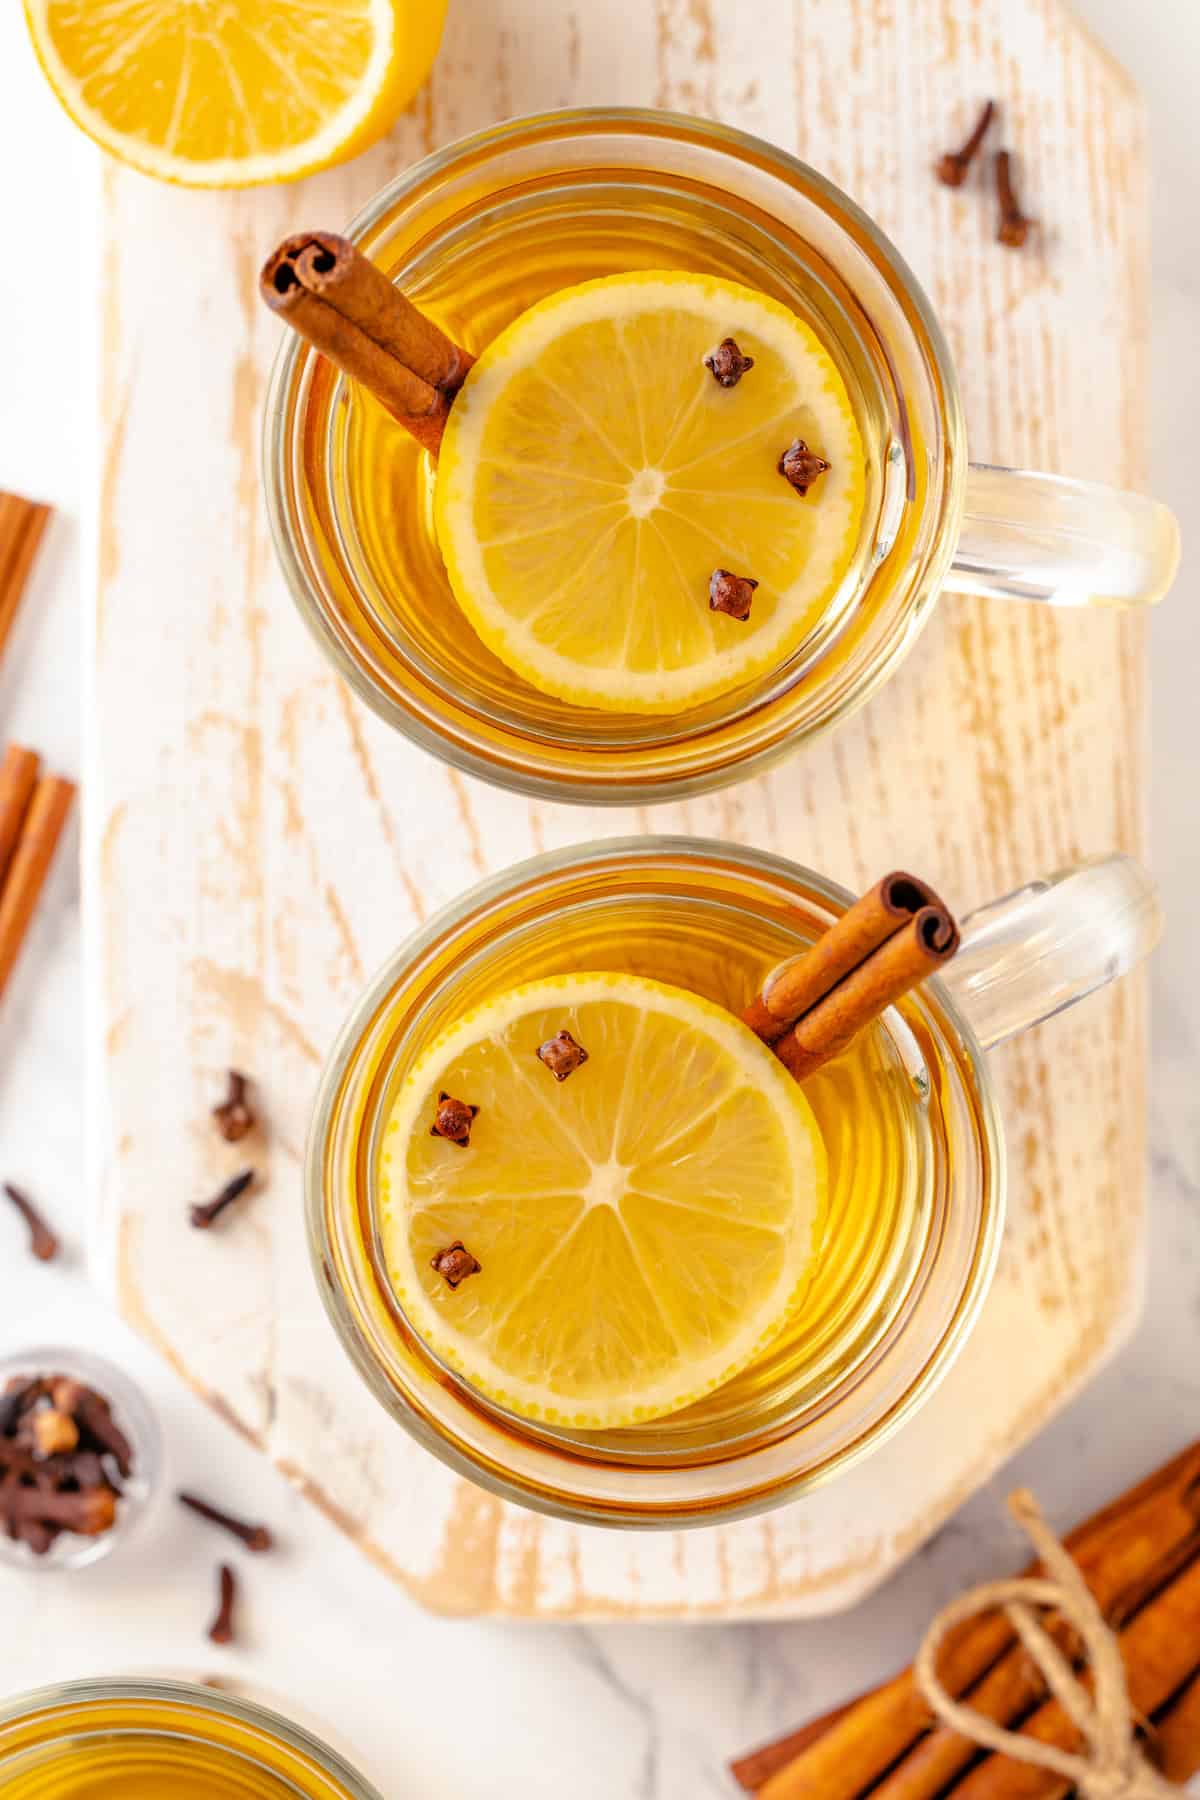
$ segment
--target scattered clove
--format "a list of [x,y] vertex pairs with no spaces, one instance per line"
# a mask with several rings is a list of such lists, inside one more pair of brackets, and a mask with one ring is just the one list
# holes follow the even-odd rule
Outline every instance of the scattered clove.
[[181,1491],[177,1496],[180,1503],[202,1518],[228,1532],[241,1541],[246,1548],[255,1553],[265,1552],[273,1548],[273,1536],[265,1525],[248,1523],[222,1511],[189,1492]]
[[989,99],[985,104],[974,128],[961,148],[942,155],[935,164],[935,173],[942,183],[954,189],[963,185],[971,165],[990,126],[996,110],[994,101]]
[[113,1418],[109,1402],[97,1392],[63,1375],[13,1379],[0,1399],[0,1528],[39,1556],[47,1555],[62,1532],[96,1537],[114,1528],[123,1479],[133,1472],[132,1448]]
[[718,385],[730,390],[738,384],[743,374],[754,366],[754,358],[743,354],[734,338],[726,337],[715,350],[708,353],[703,360]]
[[569,1031],[562,1029],[552,1038],[543,1043],[537,1051],[538,1058],[550,1071],[557,1081],[561,1082],[588,1060],[588,1052],[576,1042]]
[[47,1262],[55,1259],[59,1252],[60,1246],[59,1240],[29,1198],[19,1188],[5,1182],[3,1190],[10,1201],[24,1219],[29,1231],[29,1248],[36,1259]]
[[797,437],[782,454],[777,465],[778,470],[801,497],[806,496],[809,489],[819,476],[828,471],[831,466],[824,458],[809,449],[805,441]]
[[996,186],[1000,215],[997,231],[997,241],[1009,247],[1019,248],[1023,246],[1036,221],[1022,213],[1013,188],[1010,151],[1003,149],[996,153],[994,164]]
[[464,1102],[443,1091],[439,1093],[435,1121],[431,1128],[431,1135],[444,1138],[460,1147],[468,1147],[472,1123],[479,1111],[478,1106]]
[[233,1613],[237,1595],[236,1573],[228,1563],[220,1563],[218,1570],[218,1609],[208,1631],[208,1636],[212,1642],[223,1645],[231,1643],[234,1637]]
[[481,1271],[481,1265],[459,1239],[436,1254],[431,1260],[431,1265],[437,1273],[443,1276],[452,1290],[457,1288],[467,1277]]
[[192,1226],[197,1229],[207,1229],[211,1227],[227,1207],[243,1195],[253,1182],[255,1173],[253,1169],[247,1168],[231,1179],[210,1202],[192,1205],[189,1215]]
[[248,1098],[249,1086],[246,1076],[232,1068],[228,1072],[228,1092],[225,1100],[211,1110],[221,1136],[228,1142],[240,1142],[254,1127],[257,1120]]
[[755,578],[738,576],[730,571],[718,568],[713,570],[709,586],[709,610],[721,612],[740,622],[744,622],[749,618],[754,592],[759,584]]

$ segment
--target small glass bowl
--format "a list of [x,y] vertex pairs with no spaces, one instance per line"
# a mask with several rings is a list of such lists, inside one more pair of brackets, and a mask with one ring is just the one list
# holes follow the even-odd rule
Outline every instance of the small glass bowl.
[[12,1539],[0,1528],[0,1564],[23,1569],[56,1570],[79,1569],[101,1561],[135,1531],[160,1480],[163,1447],[157,1422],[140,1390],[121,1369],[89,1351],[58,1346],[37,1346],[0,1355],[0,1394],[14,1376],[30,1378],[60,1374],[88,1386],[110,1402],[115,1421],[130,1442],[132,1453],[132,1473],[122,1484],[115,1524],[109,1531],[91,1537],[63,1531],[46,1554],[38,1557],[26,1544]]

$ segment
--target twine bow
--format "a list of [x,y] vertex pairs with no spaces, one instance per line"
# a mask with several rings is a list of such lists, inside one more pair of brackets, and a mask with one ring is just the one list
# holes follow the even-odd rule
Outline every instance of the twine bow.
[[[919,1689],[932,1710],[949,1728],[985,1749],[1058,1775],[1085,1800],[1165,1800],[1182,1792],[1153,1770],[1140,1751],[1121,1651],[1079,1569],[1044,1518],[1031,1494],[1021,1489],[1009,1498],[1009,1510],[1031,1539],[1046,1573],[1045,1577],[1018,1578],[985,1584],[960,1597],[936,1617],[925,1638],[913,1667]],[[1020,1640],[1085,1743],[1085,1753],[1075,1754],[1006,1729],[949,1696],[936,1674],[937,1653],[948,1632],[972,1616],[999,1608],[1005,1612]],[[1032,1611],[1036,1607],[1053,1607],[1081,1638],[1091,1667],[1093,1693],[1089,1693]]]

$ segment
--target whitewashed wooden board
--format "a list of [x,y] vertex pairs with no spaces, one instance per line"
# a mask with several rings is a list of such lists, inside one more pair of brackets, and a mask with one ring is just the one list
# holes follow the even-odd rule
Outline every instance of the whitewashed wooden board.
[[[90,888],[109,1120],[97,1232],[123,1313],[224,1416],[307,1492],[385,1572],[436,1609],[536,1616],[816,1614],[846,1605],[879,1581],[1078,1386],[1128,1332],[1138,1305],[1143,1218],[1143,994],[1135,981],[1003,1050],[995,1061],[1011,1142],[1012,1212],[996,1286],[968,1352],[924,1414],[874,1460],[810,1499],[760,1521],[669,1536],[567,1528],[508,1507],[451,1476],[388,1422],[339,1352],[310,1277],[301,1219],[301,1150],[325,1050],[363,983],[412,926],[470,882],[518,856],[595,835],[648,829],[651,817],[532,804],[448,773],[366,714],[316,653],[273,566],[258,476],[260,405],[279,330],[254,298],[259,260],[285,229],[344,223],[380,183],[419,154],[506,114],[615,100],[709,113],[775,140],[816,164],[874,213],[915,266],[943,316],[960,370],[974,455],[1139,484],[1145,451],[1146,220],[1143,118],[1137,94],[1057,0],[663,0],[455,0],[435,79],[384,145],[346,168],[300,186],[231,197],[171,191],[110,166],[104,173],[98,427],[103,449],[96,597]],[[890,689],[835,737],[771,775],[710,799],[654,812],[654,827],[723,836],[792,854],[854,887],[899,862],[923,869],[961,910],[1082,853],[1143,844],[1143,627],[1134,620],[949,599]],[[990,196],[936,186],[929,159],[961,136],[986,94],[1001,96],[1029,205],[1047,227],[1021,256],[995,246]],[[231,1062],[256,1076],[270,1117],[266,1188],[226,1232],[192,1234],[185,1213],[241,1160],[212,1133],[207,1114]]]

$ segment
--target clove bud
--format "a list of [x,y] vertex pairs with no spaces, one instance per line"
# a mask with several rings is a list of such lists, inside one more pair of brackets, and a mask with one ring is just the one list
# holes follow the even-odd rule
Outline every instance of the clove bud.
[[226,1208],[247,1191],[254,1179],[254,1169],[246,1168],[234,1177],[207,1203],[192,1205],[189,1214],[191,1225],[197,1229],[210,1229]]
[[265,1525],[247,1523],[216,1508],[189,1492],[181,1491],[177,1496],[180,1503],[200,1517],[228,1532],[241,1541],[250,1551],[258,1553],[269,1551],[274,1545],[271,1531]]
[[538,1058],[549,1070],[560,1083],[588,1060],[588,1053],[573,1037],[565,1027],[552,1038],[542,1043],[537,1052]]
[[248,1100],[249,1085],[246,1076],[231,1068],[228,1072],[228,1092],[225,1100],[211,1110],[221,1136],[228,1142],[240,1142],[256,1125],[256,1116]]
[[718,568],[713,570],[709,585],[709,606],[711,610],[723,613],[740,622],[744,622],[749,618],[754,592],[759,584],[755,578],[739,576],[730,571]]
[[237,1594],[236,1574],[228,1563],[220,1563],[218,1570],[218,1608],[207,1633],[212,1642],[223,1645],[232,1642],[234,1637],[233,1615]]
[[800,496],[804,497],[816,479],[831,468],[830,463],[809,448],[804,440],[797,438],[781,455],[777,466],[779,471]]
[[468,1147],[472,1123],[479,1111],[479,1107],[458,1099],[443,1090],[439,1094],[435,1120],[431,1128],[431,1135],[444,1138],[460,1147]]
[[708,353],[703,360],[718,385],[726,389],[734,388],[746,372],[754,366],[754,358],[743,354],[734,338],[726,337],[715,350]]
[[59,1240],[27,1195],[12,1184],[4,1183],[3,1192],[24,1220],[29,1230],[29,1248],[36,1259],[47,1262],[55,1259],[60,1249]]
[[1036,221],[1024,215],[1018,203],[1013,185],[1010,152],[1005,148],[996,153],[994,161],[996,188],[1000,211],[996,240],[1007,247],[1022,247]]
[[442,1275],[451,1289],[456,1289],[467,1277],[481,1271],[481,1265],[470,1251],[466,1249],[461,1240],[457,1240],[446,1248],[436,1253],[431,1260],[431,1265],[438,1274]]
[[995,104],[990,98],[985,104],[974,128],[961,148],[942,155],[935,164],[935,172],[942,183],[953,188],[960,187],[966,179],[970,166],[980,147],[995,114]]

